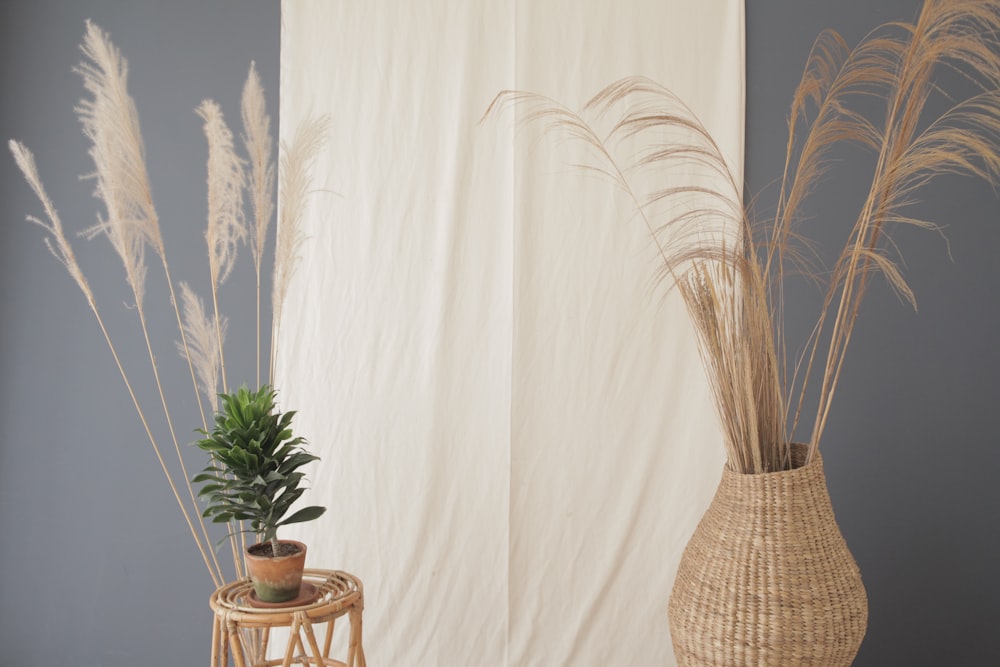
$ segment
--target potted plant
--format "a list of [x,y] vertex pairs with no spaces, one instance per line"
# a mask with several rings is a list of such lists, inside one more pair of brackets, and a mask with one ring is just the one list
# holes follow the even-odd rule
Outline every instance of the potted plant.
[[198,495],[207,498],[208,506],[202,514],[215,522],[250,521],[250,530],[257,535],[259,542],[245,549],[246,564],[258,600],[269,603],[285,602],[298,597],[304,567],[306,547],[301,542],[277,539],[276,532],[280,526],[317,519],[326,509],[319,506],[305,507],[286,517],[291,507],[305,491],[300,486],[305,476],[300,467],[320,458],[303,450],[304,438],[293,436],[291,426],[294,411],[282,413],[275,408],[275,389],[265,384],[254,393],[244,385],[233,393],[219,395],[223,406],[216,414],[212,431],[199,430],[205,437],[195,444],[210,454],[211,463],[191,481],[203,485]]

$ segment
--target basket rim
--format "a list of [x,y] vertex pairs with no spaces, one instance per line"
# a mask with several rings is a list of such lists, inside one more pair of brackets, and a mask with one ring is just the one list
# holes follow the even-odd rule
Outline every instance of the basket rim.
[[[822,466],[822,459],[818,448],[817,447],[811,460],[805,461],[799,465],[786,470],[758,473],[750,473],[733,470],[729,465],[728,459],[723,465],[723,474],[739,479],[748,478],[777,478],[784,475],[801,474]],[[798,457],[793,454],[793,464],[797,458],[803,458],[808,455],[809,447],[808,443],[797,442],[793,442],[788,444],[793,452],[798,452]]]

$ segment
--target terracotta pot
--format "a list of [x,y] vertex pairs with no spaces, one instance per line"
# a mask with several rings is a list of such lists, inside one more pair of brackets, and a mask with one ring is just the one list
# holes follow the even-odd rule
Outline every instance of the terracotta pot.
[[819,456],[804,466],[805,446],[793,445],[794,470],[762,474],[739,474],[725,468],[717,493],[684,551],[669,602],[669,625],[678,665],[730,667],[786,665],[850,666],[865,635],[868,615],[867,597],[857,566],[837,526]]
[[259,600],[269,603],[279,603],[295,599],[299,593],[304,569],[306,553],[306,544],[292,540],[278,540],[279,545],[290,545],[298,548],[297,552],[276,557],[268,555],[256,555],[252,552],[265,547],[266,543],[259,543],[246,548],[245,555],[247,570],[253,582],[255,594]]

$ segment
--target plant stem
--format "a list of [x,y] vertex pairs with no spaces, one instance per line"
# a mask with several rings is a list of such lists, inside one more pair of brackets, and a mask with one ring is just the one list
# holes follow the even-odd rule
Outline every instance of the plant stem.
[[[169,432],[173,442],[177,456],[180,462],[186,484],[190,493],[192,502],[197,510],[197,503],[187,473],[180,450],[160,378],[157,365],[148,333],[148,329],[144,313],[144,308],[138,305],[137,310],[153,373],[157,390],[159,394]],[[214,549],[210,549],[211,556],[217,570],[221,573],[221,569],[216,558]],[[208,534],[203,521],[199,521],[207,540]]]
[[[207,430],[208,424],[201,394],[199,390],[185,331],[179,309],[165,253],[158,249],[169,291],[170,301],[174,311],[178,329],[180,333],[182,346],[187,363],[202,422],[203,428]],[[186,470],[184,476],[187,480]]]
[[[204,429],[208,428],[207,421],[203,407],[201,394],[198,389],[192,361],[173,286],[165,253],[162,248],[158,248],[170,293],[170,300],[174,310],[178,328],[181,334],[182,343],[192,380]],[[176,438],[174,440],[176,452],[190,497],[197,514],[205,540],[208,545],[212,544],[204,519],[197,510],[198,504],[182,454],[181,454]],[[237,578],[240,578],[240,566],[235,542],[230,535],[230,544],[233,555]],[[213,548],[211,556],[222,574]]]
[[256,370],[256,386],[260,387],[260,360],[261,338],[261,318],[260,305],[261,289],[259,263],[256,273],[256,348],[255,352]]
[[223,581],[221,570],[216,561],[214,570],[206,551],[206,546],[200,538],[191,519],[188,511],[179,493],[150,428],[108,332],[95,304],[91,303],[91,309],[95,316],[131,398],[134,406],[170,488],[196,543],[215,586],[221,586]]
[[227,393],[228,389],[225,366],[221,327],[217,296],[217,270],[214,260],[209,262],[210,266],[210,273],[212,298],[215,321],[220,363],[223,393]]

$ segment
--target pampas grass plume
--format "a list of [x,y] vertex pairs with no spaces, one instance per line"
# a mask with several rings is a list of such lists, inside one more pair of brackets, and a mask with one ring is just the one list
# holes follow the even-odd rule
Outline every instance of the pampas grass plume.
[[244,183],[243,163],[234,150],[232,134],[225,122],[221,109],[214,101],[204,100],[195,111],[204,121],[204,131],[208,146],[208,221],[206,235],[213,288],[223,283],[230,273],[236,260],[238,243],[246,237],[246,229],[242,206],[242,191]]
[[44,238],[46,246],[56,259],[64,266],[83,293],[92,309],[96,307],[93,294],[78,264],[74,253],[65,235],[59,215],[47,194],[38,173],[33,154],[20,142],[10,140],[8,145],[18,167],[43,206],[48,222],[33,216],[28,216],[28,220],[40,226],[52,236]]
[[275,255],[273,294],[272,300],[274,322],[278,323],[298,258],[298,249],[305,238],[301,227],[311,186],[311,169],[314,161],[325,143],[329,122],[327,116],[306,121],[297,129],[290,146],[282,145],[279,197],[280,204]]
[[[180,288],[183,305],[184,327],[187,343],[187,347],[180,341],[175,342],[181,357],[191,360],[198,377],[201,389],[214,413],[217,409],[217,395],[221,362],[219,352],[224,341],[227,325],[226,317],[218,323],[207,315],[202,301],[185,282],[180,282]],[[221,336],[223,341],[218,341],[216,336]]]
[[250,242],[256,269],[259,276],[267,232],[274,211],[273,192],[275,179],[272,158],[272,140],[270,132],[270,118],[267,113],[264,93],[260,78],[252,62],[242,95],[241,106],[244,131],[243,140],[249,158],[250,170],[250,194],[254,215],[254,224],[250,226]]

